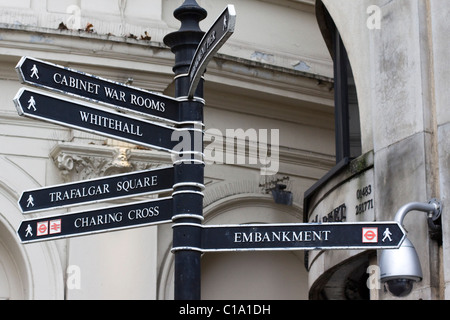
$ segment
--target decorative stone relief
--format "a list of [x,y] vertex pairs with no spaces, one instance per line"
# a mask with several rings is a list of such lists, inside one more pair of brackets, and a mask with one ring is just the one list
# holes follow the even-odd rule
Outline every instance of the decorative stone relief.
[[92,145],[85,145],[73,143],[60,143],[52,150],[50,155],[58,169],[60,170],[62,177],[65,182],[79,181],[94,178],[142,170],[164,166],[172,164],[170,156],[155,151],[149,150],[134,149],[122,147],[116,147]]

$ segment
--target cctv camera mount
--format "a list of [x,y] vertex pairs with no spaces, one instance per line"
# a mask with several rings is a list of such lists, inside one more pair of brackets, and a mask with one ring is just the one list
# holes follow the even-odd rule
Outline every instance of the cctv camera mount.
[[441,202],[436,199],[431,199],[428,203],[414,202],[409,203],[401,207],[397,212],[395,217],[395,221],[396,221],[403,225],[403,221],[407,213],[414,210],[428,213],[428,218],[432,220],[432,222],[437,222],[441,215],[442,211],[442,207]]
[[427,214],[430,238],[439,242],[439,244],[442,240],[441,215],[442,211],[442,205],[440,201],[434,198],[430,200],[429,199],[428,203],[414,202],[409,203],[403,206],[396,212],[395,220],[403,227],[403,221],[407,213],[411,211],[417,211],[426,212]]
[[[392,249],[382,250],[379,261],[380,269],[380,278],[381,282],[386,283],[387,287],[392,294],[399,297],[403,297],[407,295],[412,291],[414,282],[422,281],[422,272],[419,258],[412,244],[406,237],[399,249]],[[440,228],[440,218],[442,211],[442,207],[441,202],[435,199],[431,199],[428,203],[413,202],[405,205],[398,210],[394,220],[403,226],[403,221],[407,213],[411,211],[420,211],[428,213],[428,226],[435,229]]]

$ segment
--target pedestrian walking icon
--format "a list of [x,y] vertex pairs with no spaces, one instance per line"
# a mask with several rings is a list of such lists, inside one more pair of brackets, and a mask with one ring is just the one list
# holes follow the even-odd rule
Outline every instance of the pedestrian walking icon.
[[386,238],[387,240],[388,238],[391,243],[393,241],[391,237],[392,233],[390,232],[389,228],[386,228],[384,232],[383,233],[383,237],[382,242],[385,242]]
[[27,208],[31,206],[32,207],[34,207],[35,206],[34,201],[34,199],[32,195],[30,194],[27,200]]
[[228,23],[227,18],[225,15],[223,22],[223,30],[226,30],[228,27]]
[[30,77],[32,78],[35,77],[38,79],[39,79],[38,73],[39,71],[36,65],[37,64],[34,64],[31,70],[31,72],[32,72]]
[[32,229],[31,225],[29,223],[26,229],[26,232],[25,237],[31,236],[31,237],[33,236]]
[[33,111],[37,111],[36,106],[36,102],[33,96],[31,96],[28,102],[29,106],[28,104],[28,108],[29,110],[33,109]]

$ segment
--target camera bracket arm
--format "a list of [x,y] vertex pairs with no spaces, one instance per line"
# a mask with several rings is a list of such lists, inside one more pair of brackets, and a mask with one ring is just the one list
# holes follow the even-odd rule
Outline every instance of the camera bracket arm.
[[427,213],[428,223],[430,236],[431,238],[440,242],[442,241],[441,216],[442,212],[442,205],[440,201],[434,198],[425,203],[417,202],[413,202],[406,204],[400,208],[397,212],[395,216],[395,221],[399,223],[403,227],[403,221],[407,213],[411,211],[419,211]]

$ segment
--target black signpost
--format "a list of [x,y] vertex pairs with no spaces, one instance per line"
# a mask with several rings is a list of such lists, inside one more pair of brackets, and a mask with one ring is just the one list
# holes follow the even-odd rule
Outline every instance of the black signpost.
[[51,209],[91,203],[108,200],[135,196],[139,195],[166,192],[172,190],[173,180],[173,166],[163,168],[141,171],[111,176],[104,178],[86,180],[82,182],[70,183],[37,189],[24,191],[18,202],[23,213],[28,213]]
[[[175,64],[173,70],[175,74],[175,96],[179,99],[183,112],[182,127],[188,129],[198,125],[203,126],[203,80],[200,80],[192,99],[188,99],[190,80],[187,73],[191,64],[194,54],[204,34],[199,27],[199,21],[203,20],[207,14],[206,10],[200,7],[195,0],[186,0],[181,6],[174,11],[174,17],[181,21],[180,29],[165,36],[164,43],[170,47],[175,56]],[[200,228],[203,218],[203,208],[204,168],[203,156],[199,160],[198,155],[203,153],[203,143],[197,143],[189,150],[185,150],[186,157],[174,164],[175,175],[173,196],[174,204],[174,217],[173,242],[196,240],[194,246],[200,246],[201,232]],[[200,265],[201,253],[195,250],[184,248],[174,251],[175,266],[174,283],[174,297],[178,300],[199,300],[201,296],[201,287],[200,283],[201,273]],[[178,227],[182,224],[182,228]]]
[[23,243],[51,240],[89,234],[147,226],[171,222],[173,207],[172,198],[162,198],[160,199],[134,203],[125,205],[93,210],[89,211],[50,216],[34,219],[24,220],[20,225],[17,232],[20,239]]
[[174,147],[179,143],[178,139],[173,139],[173,135],[174,131],[189,131],[192,135],[192,141],[194,137],[193,133],[196,129],[180,129],[167,126],[104,110],[91,107],[84,103],[72,101],[62,97],[58,97],[34,90],[22,88],[17,94],[14,100],[19,115],[32,118],[46,121],[80,130],[89,132],[159,150],[170,152],[174,152]]
[[16,67],[20,80],[24,83],[41,88],[50,90],[83,98],[90,101],[103,103],[109,106],[126,111],[132,111],[144,116],[174,123],[180,121],[180,113],[179,104],[177,100],[170,97],[123,84],[54,64],[29,57],[23,57],[19,62]]

